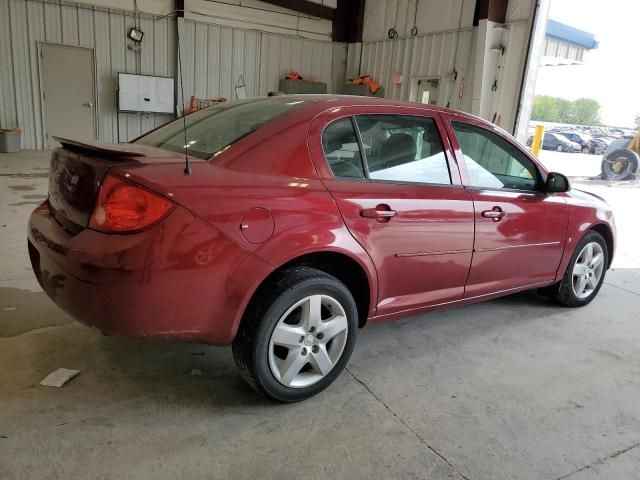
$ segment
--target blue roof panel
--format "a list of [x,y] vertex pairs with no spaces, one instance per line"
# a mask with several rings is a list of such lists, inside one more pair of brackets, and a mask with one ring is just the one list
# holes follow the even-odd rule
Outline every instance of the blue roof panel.
[[550,19],[547,21],[546,36],[570,43],[574,44],[587,49],[598,49],[598,43],[595,39],[595,35],[591,33],[578,29],[554,20]]

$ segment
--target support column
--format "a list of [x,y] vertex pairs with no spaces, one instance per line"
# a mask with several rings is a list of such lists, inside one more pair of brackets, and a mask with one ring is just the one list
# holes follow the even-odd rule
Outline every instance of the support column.
[[175,0],[175,7],[176,10],[175,15],[176,22],[175,39],[175,65],[176,79],[175,86],[176,90],[175,94],[176,112],[176,116],[180,116],[187,100],[185,97],[183,100],[183,75],[185,52],[183,43],[184,41],[184,20],[185,0]]
[[[472,113],[488,120],[491,120],[495,112],[491,112],[491,108],[495,93],[492,88],[498,77],[498,66],[501,59],[501,54],[498,50],[501,44],[502,34],[502,30],[494,28],[501,25],[487,19],[479,20],[479,25],[474,28],[474,56],[475,60],[473,74]],[[496,85],[498,89],[502,85]]]
[[532,3],[534,3],[530,21],[530,30],[529,45],[525,67],[523,73],[518,101],[515,123],[513,127],[513,134],[520,142],[525,142],[528,135],[528,126],[532,110],[536,81],[544,44],[548,14],[550,4],[550,0],[537,0]]

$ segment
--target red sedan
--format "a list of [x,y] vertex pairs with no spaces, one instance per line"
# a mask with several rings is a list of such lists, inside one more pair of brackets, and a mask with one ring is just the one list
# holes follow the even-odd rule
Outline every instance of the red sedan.
[[[197,112],[179,119],[127,144],[83,143],[64,139],[52,156],[48,199],[31,214],[27,241],[34,272],[43,288],[56,304],[80,321],[109,334],[231,345],[241,375],[258,391],[277,401],[298,401],[322,391],[341,373],[355,345],[357,328],[368,324],[537,288],[561,304],[573,307],[586,305],[597,295],[613,256],[615,231],[611,209],[599,197],[571,189],[564,175],[549,172],[507,133],[471,115],[431,106],[355,97],[323,96],[284,96],[232,102]],[[191,168],[185,171],[185,149]]]

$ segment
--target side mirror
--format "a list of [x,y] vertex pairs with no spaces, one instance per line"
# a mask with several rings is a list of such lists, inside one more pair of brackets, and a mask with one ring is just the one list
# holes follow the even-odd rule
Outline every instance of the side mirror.
[[569,191],[571,187],[568,179],[565,175],[555,172],[549,172],[545,184],[545,193],[558,193],[565,192]]

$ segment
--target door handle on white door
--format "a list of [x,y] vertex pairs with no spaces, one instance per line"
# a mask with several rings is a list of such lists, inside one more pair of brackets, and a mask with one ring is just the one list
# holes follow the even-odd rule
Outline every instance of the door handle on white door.
[[84,106],[88,108],[92,108],[93,107],[93,103],[91,102],[85,102],[87,103],[83,103],[82,106]]

